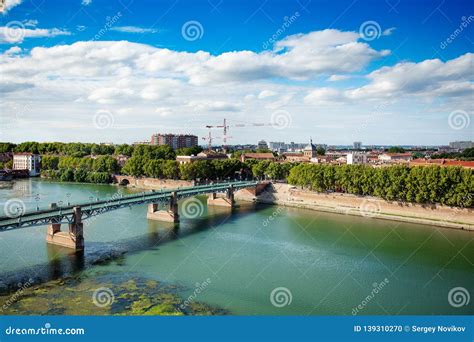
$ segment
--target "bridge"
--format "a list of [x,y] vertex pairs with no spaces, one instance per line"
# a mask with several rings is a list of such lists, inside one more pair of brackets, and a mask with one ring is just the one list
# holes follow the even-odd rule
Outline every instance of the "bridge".
[[[115,210],[136,205],[148,204],[147,219],[154,220],[179,223],[178,201],[185,198],[205,194],[209,195],[207,205],[234,207],[234,191],[245,189],[253,190],[255,195],[268,184],[254,181],[237,181],[232,182],[192,186],[169,189],[154,190],[125,196],[117,194],[106,200],[81,203],[59,207],[56,203],[51,203],[48,209],[25,212],[13,217],[5,216],[0,218],[0,232],[35,226],[48,225],[46,241],[50,243],[78,250],[84,249],[83,221],[92,217]],[[68,231],[61,231],[61,224],[68,224]]]

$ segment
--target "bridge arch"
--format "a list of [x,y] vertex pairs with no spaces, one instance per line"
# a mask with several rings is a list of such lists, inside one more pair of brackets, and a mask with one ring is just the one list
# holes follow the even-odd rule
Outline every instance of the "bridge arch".
[[124,178],[119,181],[119,185],[124,186],[126,186],[130,184],[129,180],[126,178]]

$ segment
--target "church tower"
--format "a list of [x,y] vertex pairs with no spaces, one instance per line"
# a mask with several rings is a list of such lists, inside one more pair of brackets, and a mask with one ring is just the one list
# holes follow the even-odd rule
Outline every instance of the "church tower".
[[308,145],[304,148],[304,156],[308,158],[309,159],[317,157],[317,150],[316,146],[312,143],[312,139],[310,139],[310,144]]

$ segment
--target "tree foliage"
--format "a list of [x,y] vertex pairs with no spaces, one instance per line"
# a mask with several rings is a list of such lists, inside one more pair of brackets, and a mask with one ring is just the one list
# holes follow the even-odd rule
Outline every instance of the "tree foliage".
[[365,165],[345,165],[339,166],[320,164],[300,164],[291,169],[288,179],[288,183],[319,191],[338,191],[358,195],[367,195],[380,197],[392,201],[424,203],[439,203],[452,206],[469,207],[474,206],[474,179],[473,170],[459,167],[442,167],[438,166],[420,167],[396,166],[377,168]]

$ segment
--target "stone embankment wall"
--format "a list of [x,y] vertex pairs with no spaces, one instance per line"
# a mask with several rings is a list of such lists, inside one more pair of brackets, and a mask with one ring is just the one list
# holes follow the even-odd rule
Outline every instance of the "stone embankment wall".
[[137,178],[128,176],[122,176],[118,175],[114,177],[114,182],[121,185],[125,185],[130,187],[134,187],[142,189],[150,189],[173,188],[189,186],[193,186],[193,182],[180,180],[164,179],[147,178],[145,177],[141,178]]
[[424,205],[408,203],[390,202],[378,198],[357,196],[348,194],[334,193],[319,193],[302,189],[283,183],[275,183],[268,186],[267,189],[256,198],[246,191],[239,191],[235,193],[235,198],[248,201],[256,200],[262,203],[268,203],[301,208],[345,214],[400,221],[417,223],[437,226],[470,230],[474,231],[474,210],[438,205]]

